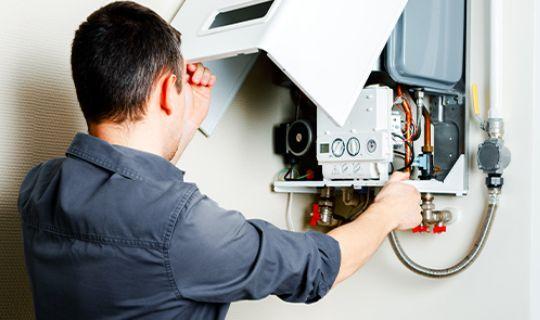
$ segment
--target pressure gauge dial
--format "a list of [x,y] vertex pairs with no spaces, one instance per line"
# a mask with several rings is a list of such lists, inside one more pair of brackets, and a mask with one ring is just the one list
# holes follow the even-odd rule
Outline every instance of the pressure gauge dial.
[[372,153],[376,151],[377,147],[377,143],[374,139],[370,139],[367,143],[367,149],[369,153]]
[[331,148],[332,154],[336,157],[340,157],[344,154],[345,150],[345,144],[343,140],[338,138],[333,141]]
[[347,151],[350,156],[357,156],[360,151],[360,143],[358,139],[354,137],[353,137],[349,139],[347,143]]

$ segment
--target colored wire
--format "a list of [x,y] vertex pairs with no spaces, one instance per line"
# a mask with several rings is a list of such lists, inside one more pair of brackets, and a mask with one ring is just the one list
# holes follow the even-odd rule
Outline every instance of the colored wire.
[[410,111],[411,117],[412,118],[413,116],[411,105],[412,104],[415,106],[416,110],[416,121],[412,121],[412,119],[411,120],[411,126],[415,128],[412,130],[411,139],[411,141],[415,141],[420,137],[421,131],[420,120],[421,116],[421,112],[422,112],[418,107],[412,100],[407,92],[402,92],[401,96],[400,97],[403,102],[404,108]]
[[284,180],[286,181],[290,181],[294,179],[288,177],[291,175],[291,174],[293,170],[293,165],[291,165],[287,171],[284,176]]
[[288,169],[283,179],[286,181],[299,181],[304,179],[308,177],[310,175],[307,173],[298,177],[294,177],[294,172],[298,173],[298,170],[295,170],[294,165],[291,165]]
[[[410,169],[414,161],[414,157],[415,157],[414,153],[414,149],[412,143],[413,142],[407,141],[405,140],[407,139],[397,134],[393,133],[392,135],[397,138],[398,138],[404,142],[406,152],[403,154],[405,158],[405,162],[404,167],[400,168],[395,171],[411,170]],[[394,152],[395,154],[400,155],[402,154],[398,152]],[[406,151],[409,150],[409,152]]]
[[[405,141],[407,146],[405,149],[406,157],[406,164],[408,163],[412,164],[414,158],[413,154],[414,150],[412,146],[412,136],[410,130],[412,123],[412,112],[408,103],[403,97],[404,93],[401,85],[397,85],[397,96],[401,98],[403,102],[402,105],[405,112],[406,121],[405,122],[405,128],[404,132],[405,136],[404,142]],[[410,172],[410,165],[406,165],[404,168],[405,171]]]

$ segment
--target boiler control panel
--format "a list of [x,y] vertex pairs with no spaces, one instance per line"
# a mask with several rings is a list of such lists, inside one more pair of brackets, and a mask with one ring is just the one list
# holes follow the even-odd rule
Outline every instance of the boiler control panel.
[[388,177],[389,166],[393,160],[393,141],[392,137],[393,119],[391,111],[394,99],[393,90],[387,87],[377,86],[364,89],[351,114],[343,127],[337,125],[321,110],[317,110],[317,159],[322,168],[324,180],[348,179],[359,180],[374,179],[384,183]]

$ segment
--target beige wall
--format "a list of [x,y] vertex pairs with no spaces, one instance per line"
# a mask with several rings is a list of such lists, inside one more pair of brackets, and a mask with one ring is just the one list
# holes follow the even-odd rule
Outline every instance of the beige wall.
[[[74,31],[80,22],[92,11],[99,7],[105,1],[40,1],[36,0],[24,1],[9,0],[0,2],[0,187],[0,319],[33,319],[30,295],[25,272],[19,227],[20,223],[16,208],[17,193],[20,182],[25,173],[31,166],[51,157],[62,156],[74,133],[85,129],[84,121],[79,113],[70,74],[69,58],[70,46]],[[167,19],[172,18],[179,5],[178,1],[153,1],[153,7]]]
[[[334,290],[322,302],[309,306],[285,304],[274,297],[258,302],[243,302],[232,305],[229,319],[288,319],[301,318],[322,319],[432,319],[529,319],[531,267],[531,221],[533,180],[530,175],[533,165],[531,146],[525,141],[533,132],[532,108],[533,0],[505,1],[505,48],[504,113],[507,118],[507,141],[513,153],[513,161],[507,173],[502,205],[485,252],[471,269],[458,277],[437,281],[420,278],[410,273],[400,265],[386,243],[360,273]],[[25,171],[38,162],[53,156],[61,156],[74,133],[85,128],[78,112],[69,70],[69,48],[74,29],[90,12],[105,2],[101,1],[11,1],[3,1],[0,13],[0,258],[0,319],[17,319],[32,318],[31,305],[20,245],[19,222],[15,206],[18,185]],[[198,183],[201,189],[226,207],[239,209],[249,218],[264,218],[284,228],[285,195],[270,192],[270,181],[282,165],[280,158],[271,153],[271,127],[289,115],[290,105],[288,92],[271,85],[268,62],[259,61],[226,116],[210,139],[198,135],[179,166],[187,172],[187,178]],[[475,169],[471,175],[471,193],[462,199],[438,198],[438,205],[462,208],[461,220],[442,236],[403,236],[403,241],[410,254],[420,262],[440,267],[455,261],[465,251],[473,236],[480,214],[484,197],[481,175]],[[472,33],[470,78],[481,86],[484,97],[487,92],[486,54],[484,47],[488,45],[485,15],[487,0],[474,0],[472,7]],[[155,1],[143,1],[168,19],[173,17],[179,5],[179,0]],[[293,208],[298,223],[310,197],[302,197]],[[470,152],[474,150],[482,134],[472,128]]]
[[[531,272],[531,301],[540,301],[540,268],[540,231],[540,215],[535,214],[540,206],[540,199],[534,196],[533,205],[534,210],[532,216],[532,222],[530,227],[531,231],[531,249],[532,255]],[[535,18],[534,25],[535,36],[534,61],[534,85],[533,89],[535,92],[533,96],[534,101],[538,101],[540,97],[539,91],[540,87],[540,2],[536,1],[534,5]],[[538,182],[540,179],[540,169],[536,166],[533,170],[533,178],[536,183],[533,184],[532,194],[536,195],[540,194],[540,186]],[[533,163],[540,163],[540,136],[535,135],[533,142],[534,148]],[[531,303],[531,314],[533,319],[540,319],[540,303]],[[534,107],[534,112],[533,123],[537,124],[540,123],[540,111],[538,107]]]

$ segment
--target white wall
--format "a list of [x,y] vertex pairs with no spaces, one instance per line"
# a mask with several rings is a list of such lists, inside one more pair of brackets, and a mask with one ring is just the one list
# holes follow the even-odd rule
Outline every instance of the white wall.
[[[532,243],[531,250],[532,255],[531,268],[531,301],[540,301],[540,268],[540,231],[540,217],[536,211],[540,206],[540,199],[533,197],[534,201],[533,207],[535,210],[532,215],[531,232],[532,237],[531,242]],[[540,97],[538,90],[540,87],[540,2],[536,1],[534,5],[535,18],[534,25],[535,34],[534,63],[534,92],[533,97],[534,101],[539,101]],[[535,165],[533,179],[533,187],[532,192],[534,196],[540,194],[540,169]],[[533,163],[540,163],[540,135],[534,135],[533,146],[534,144],[534,156]],[[531,303],[531,311],[532,319],[540,319],[540,303]],[[540,123],[540,111],[537,106],[534,110],[534,118],[533,116],[534,125]]]
[[[532,302],[531,269],[533,193],[533,155],[528,139],[533,133],[533,67],[533,0],[505,1],[505,47],[504,113],[507,118],[507,142],[513,153],[513,162],[507,171],[501,209],[484,253],[472,268],[457,277],[445,280],[424,279],[412,274],[399,264],[387,243],[357,275],[331,292],[323,301],[311,306],[286,304],[273,297],[257,302],[243,302],[232,305],[229,319],[292,319],[297,318],[330,319],[531,319]],[[0,14],[0,139],[0,302],[0,318],[13,319],[31,318],[30,303],[23,267],[15,203],[18,184],[24,173],[32,164],[52,156],[62,155],[74,132],[85,128],[78,112],[69,70],[69,47],[75,28],[93,10],[105,2],[67,1],[10,1],[2,3]],[[249,218],[264,218],[284,228],[285,195],[271,193],[270,184],[274,174],[282,167],[280,158],[271,153],[271,127],[286,118],[291,108],[287,91],[271,85],[268,63],[260,61],[210,140],[198,135],[179,165],[187,172],[187,178],[197,182],[202,190],[226,207],[239,209]],[[475,170],[471,173],[471,194],[463,199],[437,198],[439,207],[452,206],[463,209],[461,220],[444,235],[402,235],[404,246],[417,261],[440,268],[459,259],[470,243],[480,217],[484,199],[482,175]],[[486,0],[472,0],[472,30],[470,78],[480,85],[482,97],[487,97],[487,39]],[[180,5],[178,0],[156,1],[143,1],[169,20]],[[303,197],[293,206],[298,223],[311,198]],[[482,136],[478,130],[471,128],[470,151],[474,152]]]

